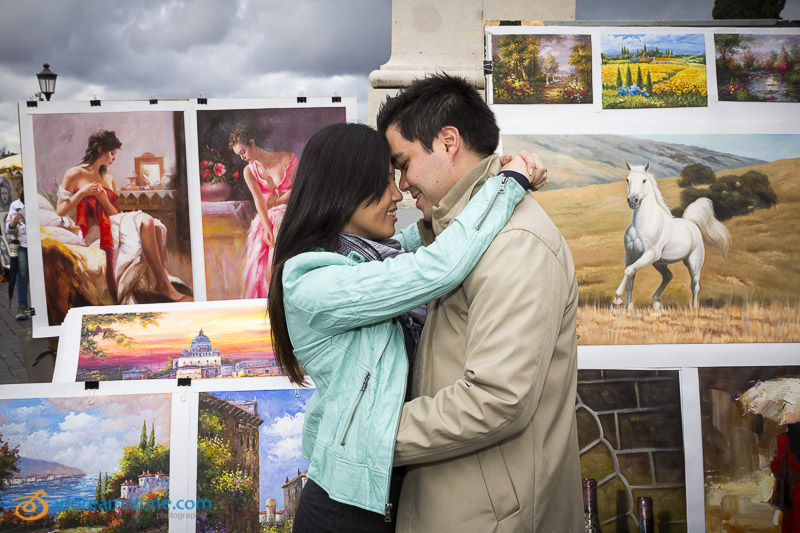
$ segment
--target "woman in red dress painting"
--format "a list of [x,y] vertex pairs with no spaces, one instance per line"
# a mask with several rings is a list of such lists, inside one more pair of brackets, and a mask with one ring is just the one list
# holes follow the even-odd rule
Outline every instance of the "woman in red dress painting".
[[[136,303],[133,293],[134,289],[144,289],[160,294],[168,301],[180,301],[188,298],[173,286],[173,282],[183,283],[168,274],[165,266],[166,256],[166,227],[160,221],[141,211],[119,212],[116,179],[107,169],[113,164],[122,145],[114,131],[100,130],[90,135],[84,157],[80,163],[66,171],[59,189],[56,213],[60,216],[65,216],[75,209],[76,225],[81,228],[83,242],[87,246],[99,246],[106,254],[106,275],[109,291],[116,303]],[[142,269],[142,260],[147,265],[148,269]]]

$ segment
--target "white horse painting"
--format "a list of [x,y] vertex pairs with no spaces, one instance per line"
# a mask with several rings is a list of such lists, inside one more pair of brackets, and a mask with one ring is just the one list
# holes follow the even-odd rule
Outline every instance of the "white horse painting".
[[724,225],[715,218],[712,203],[708,198],[699,198],[686,208],[681,219],[673,217],[657,185],[656,179],[647,172],[649,165],[632,167],[626,163],[629,173],[627,177],[627,203],[633,211],[633,218],[625,233],[625,269],[622,281],[615,293],[614,306],[622,305],[622,292],[626,291],[626,308],[632,309],[632,294],[636,272],[651,264],[662,275],[662,282],[652,297],[653,308],[657,310],[661,307],[660,296],[673,277],[668,265],[680,261],[685,264],[691,277],[692,307],[697,308],[700,286],[699,279],[705,256],[704,241],[718,249],[724,259],[727,255],[731,241],[730,233]]

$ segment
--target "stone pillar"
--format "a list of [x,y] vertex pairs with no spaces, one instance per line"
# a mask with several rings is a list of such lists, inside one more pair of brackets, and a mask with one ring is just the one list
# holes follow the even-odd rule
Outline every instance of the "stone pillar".
[[483,68],[484,50],[484,20],[574,20],[576,0],[445,0],[435,1],[413,0],[392,0],[392,49],[389,61],[371,73],[369,77],[372,87],[368,96],[369,123],[374,125],[379,105],[388,96],[409,85],[414,79],[424,77],[427,73],[443,72],[464,77],[472,82],[475,87],[482,90],[484,86]]

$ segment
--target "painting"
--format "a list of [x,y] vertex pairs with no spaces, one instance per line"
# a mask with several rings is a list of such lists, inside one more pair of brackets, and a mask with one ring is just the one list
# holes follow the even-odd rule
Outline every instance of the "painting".
[[604,109],[707,107],[707,92],[705,38],[703,34],[649,34],[607,34],[602,36],[602,104]]
[[687,532],[685,472],[679,377],[677,371],[651,370],[579,370],[576,412],[582,477],[597,480],[597,504],[602,530],[638,531],[636,499],[644,496],[652,498],[655,521],[660,531]]
[[591,39],[590,35],[564,34],[526,35],[492,35],[492,92],[494,104],[563,104],[592,103],[592,60]]
[[197,519],[197,533],[208,533],[220,531],[286,533],[292,530],[293,518],[306,478],[308,463],[302,456],[301,435],[306,403],[313,392],[309,389],[293,390],[210,392],[200,393],[198,433],[197,498],[214,502],[213,512],[199,513]]
[[196,304],[181,309],[95,314],[85,314],[82,318],[77,368],[73,375],[77,381],[142,380],[185,378],[202,379],[276,376],[281,374],[272,349],[270,324],[266,312],[266,301],[253,299],[245,305],[218,307]]
[[[800,168],[800,135],[750,134],[573,135],[504,135],[504,152],[512,154],[524,149],[539,155],[549,168],[547,186],[534,195],[567,239],[575,260],[579,289],[578,331],[581,344],[594,345],[695,343],[800,342],[800,242],[795,237],[800,231],[800,189],[795,178]],[[700,218],[714,222],[715,233],[701,227]],[[643,243],[662,243],[658,246],[645,247]]]
[[0,400],[0,531],[83,531],[126,532],[131,531],[166,532],[168,528],[168,507],[170,470],[170,426],[171,394],[152,394],[131,396],[96,396],[90,402],[85,398],[45,398]]
[[272,249],[288,200],[293,178],[305,144],[310,136],[325,125],[346,121],[346,108],[331,107],[199,110],[197,114],[199,159],[203,221],[203,234],[207,299],[214,300],[249,298],[263,298],[267,297]]
[[706,532],[728,532],[774,533],[796,531],[800,528],[800,498],[798,461],[800,450],[800,366],[784,367],[745,367],[699,368],[705,484]]
[[[34,302],[45,300],[47,309],[34,316],[35,329],[46,318],[46,326],[59,326],[70,308],[78,307],[191,300],[193,286],[183,113],[176,111],[130,111],[38,114],[32,116],[33,153],[25,153],[25,159],[35,163],[35,189],[41,242],[41,258],[31,264],[42,264],[44,284],[31,283]],[[163,174],[148,177],[137,161],[142,157],[158,157],[163,164]],[[43,289],[44,299],[36,294]]]
[[740,34],[715,34],[714,39],[716,54],[716,69],[718,97],[720,101],[800,102],[800,35],[772,34]]

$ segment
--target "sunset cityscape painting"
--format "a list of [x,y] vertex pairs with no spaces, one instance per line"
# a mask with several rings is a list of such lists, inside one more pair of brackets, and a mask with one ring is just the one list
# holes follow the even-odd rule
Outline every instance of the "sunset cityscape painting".
[[79,358],[76,377],[76,381],[135,380],[189,378],[196,379],[272,376],[281,374],[271,344],[270,324],[263,301],[250,305],[213,308],[186,309],[158,312],[133,312],[85,315],[82,320]]

